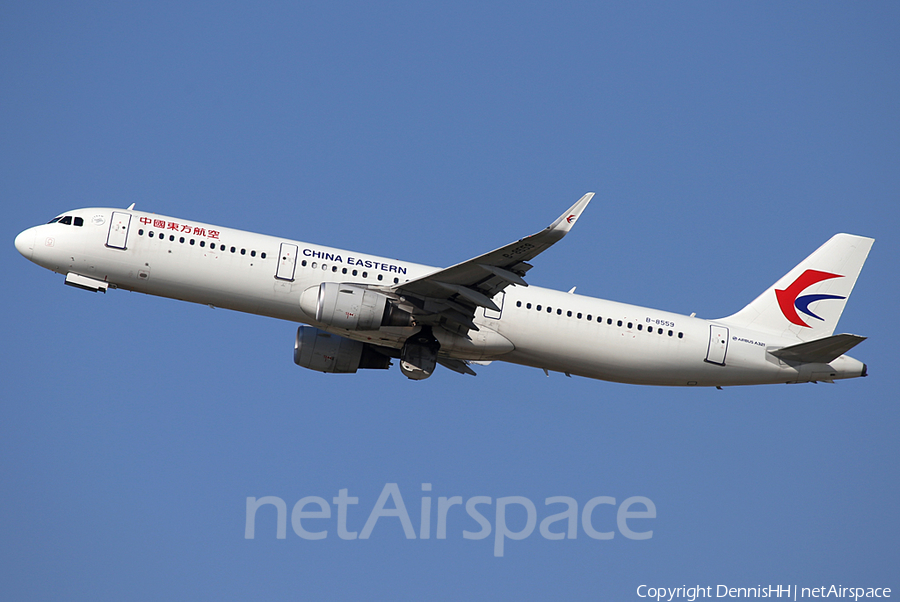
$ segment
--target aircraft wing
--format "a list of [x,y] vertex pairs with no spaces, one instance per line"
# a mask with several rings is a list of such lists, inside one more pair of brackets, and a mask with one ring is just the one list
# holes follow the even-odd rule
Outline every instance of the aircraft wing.
[[411,301],[419,308],[416,314],[418,320],[437,323],[441,317],[467,329],[477,329],[472,321],[475,309],[479,306],[499,311],[492,298],[511,284],[528,286],[523,277],[532,266],[528,262],[560,240],[569,232],[594,195],[588,192],[548,227],[541,231],[482,255],[417,279],[390,287],[390,291]]

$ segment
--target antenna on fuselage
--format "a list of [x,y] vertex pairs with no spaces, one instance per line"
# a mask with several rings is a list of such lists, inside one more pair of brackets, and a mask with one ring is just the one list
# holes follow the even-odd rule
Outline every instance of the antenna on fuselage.
[[129,210],[133,210],[135,206],[135,203],[133,203],[126,209]]

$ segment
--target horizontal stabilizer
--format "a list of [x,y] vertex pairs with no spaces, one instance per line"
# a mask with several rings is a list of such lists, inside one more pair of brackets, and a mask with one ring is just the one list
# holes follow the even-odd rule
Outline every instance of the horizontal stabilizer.
[[805,363],[829,363],[847,352],[858,344],[867,338],[851,334],[839,334],[812,341],[781,348],[770,352],[773,355],[783,360]]

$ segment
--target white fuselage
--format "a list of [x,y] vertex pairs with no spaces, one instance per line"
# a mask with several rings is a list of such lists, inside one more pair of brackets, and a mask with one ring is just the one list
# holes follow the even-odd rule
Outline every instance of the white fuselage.
[[[398,349],[417,327],[383,328],[377,331],[350,331],[330,328],[300,309],[301,293],[325,281],[386,287],[434,272],[437,268],[392,259],[131,210],[88,208],[66,213],[81,219],[82,225],[53,223],[31,228],[19,235],[15,245],[29,260],[60,274],[76,274],[123,289],[308,324],[351,339]],[[844,355],[828,364],[790,365],[767,353],[767,349],[789,345],[791,341],[694,317],[531,286],[510,286],[493,300],[502,311],[478,308],[474,320],[479,329],[467,337],[436,329],[442,355],[461,360],[499,360],[580,376],[634,384],[718,386],[815,381],[857,377],[864,373],[864,364]],[[111,223],[124,215],[131,216],[123,232],[112,233]]]

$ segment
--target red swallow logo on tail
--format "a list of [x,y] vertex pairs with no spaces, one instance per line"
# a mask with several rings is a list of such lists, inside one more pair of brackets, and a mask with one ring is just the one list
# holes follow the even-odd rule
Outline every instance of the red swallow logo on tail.
[[833,278],[844,277],[836,274],[814,270],[806,270],[790,285],[783,290],[779,289],[775,290],[777,301],[784,315],[791,323],[804,327],[811,327],[799,316],[798,311],[818,320],[824,320],[809,309],[810,304],[817,301],[829,299],[846,299],[842,296],[823,294],[817,294],[798,296],[803,291],[816,283]]

